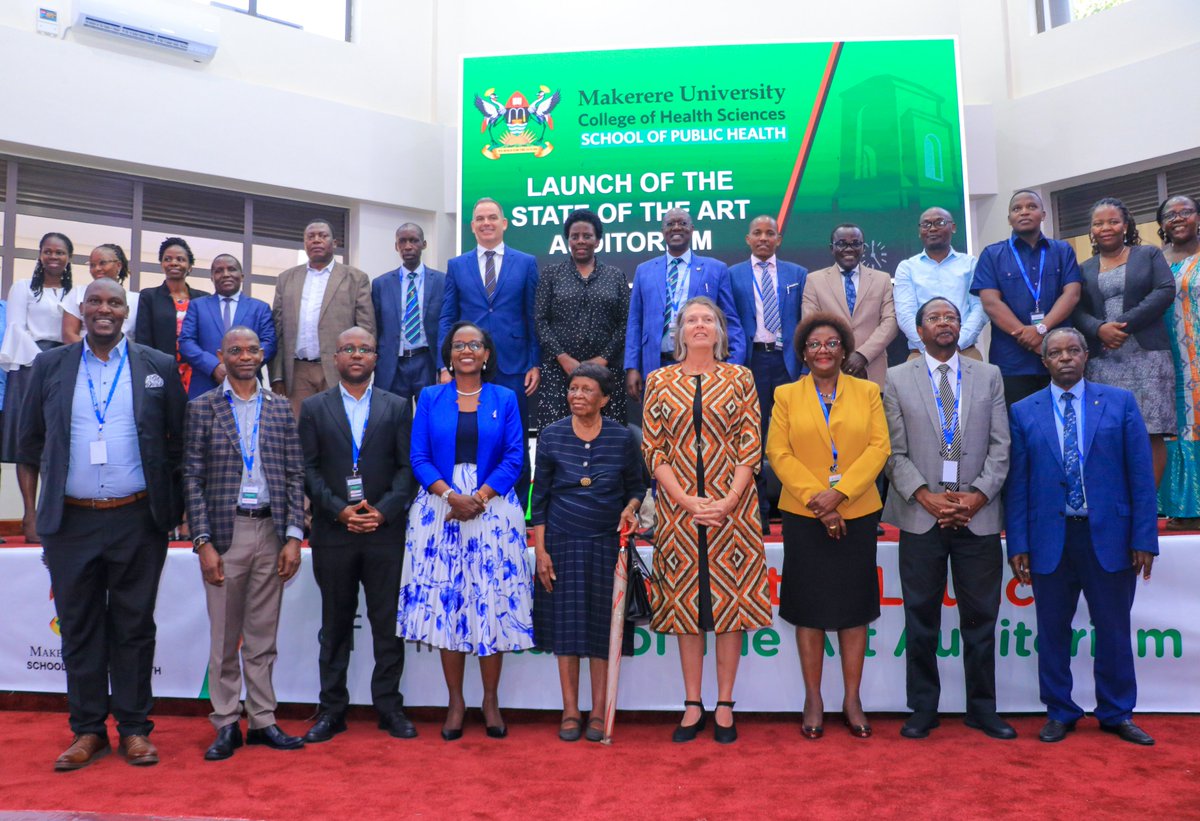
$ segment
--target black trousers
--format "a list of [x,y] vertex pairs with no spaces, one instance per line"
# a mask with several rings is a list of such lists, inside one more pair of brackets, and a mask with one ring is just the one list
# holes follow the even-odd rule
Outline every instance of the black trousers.
[[358,608],[360,583],[365,594],[367,614],[372,636],[374,665],[371,687],[373,705],[383,715],[403,707],[399,686],[404,664],[404,642],[397,634],[397,611],[403,554],[403,543],[386,545],[313,545],[312,554],[314,575],[322,595],[322,621],[319,659],[320,711],[342,716],[351,704],[346,684],[350,655],[354,645],[355,618]]
[[70,727],[75,734],[106,734],[106,719],[111,709],[121,736],[148,735],[154,726],[148,717],[153,701],[151,683],[156,641],[155,605],[167,548],[166,534],[154,526],[147,499],[130,505],[106,511],[66,506],[59,531],[42,537],[59,623],[66,676]]
[[[778,387],[792,382],[782,351],[770,351],[752,350],[750,365],[760,405],[761,427],[761,444],[764,460],[766,452],[766,443],[774,402],[774,390]],[[754,479],[758,492],[760,510],[763,523],[767,523],[772,503],[779,499],[771,499],[766,490],[766,478],[762,470],[754,474]]]
[[965,675],[967,714],[979,715],[994,713],[996,709],[995,684],[995,627],[1000,601],[1003,559],[999,534],[977,536],[965,528],[943,529],[936,525],[922,535],[901,530],[899,544],[899,566],[906,625],[906,677],[908,706],[915,712],[938,710],[940,691],[937,650],[949,559],[960,620],[960,634]]
[[1026,375],[1002,376],[1006,405],[1010,407],[1014,403],[1050,385],[1050,376],[1046,375]]

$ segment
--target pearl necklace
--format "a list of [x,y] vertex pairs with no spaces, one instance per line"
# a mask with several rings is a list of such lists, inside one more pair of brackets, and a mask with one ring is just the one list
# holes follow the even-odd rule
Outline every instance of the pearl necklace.
[[456,389],[456,393],[460,396],[467,396],[465,397],[475,396],[481,393],[482,389],[482,385],[480,388],[475,391],[471,392],[466,392]]

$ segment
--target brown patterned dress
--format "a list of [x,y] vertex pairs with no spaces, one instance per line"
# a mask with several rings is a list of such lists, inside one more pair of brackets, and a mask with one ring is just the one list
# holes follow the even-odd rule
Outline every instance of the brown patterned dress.
[[[689,514],[660,492],[657,497],[657,534],[652,573],[652,628],[658,632],[694,634],[710,629],[720,632],[769,627],[772,621],[757,495],[752,481],[728,519],[718,529],[694,525]],[[714,372],[700,377],[686,375],[681,364],[655,370],[647,377],[643,427],[643,455],[652,474],[659,465],[669,464],[687,495],[727,496],[737,466],[744,465],[758,471],[761,455],[759,405],[751,372],[745,367],[719,362]]]

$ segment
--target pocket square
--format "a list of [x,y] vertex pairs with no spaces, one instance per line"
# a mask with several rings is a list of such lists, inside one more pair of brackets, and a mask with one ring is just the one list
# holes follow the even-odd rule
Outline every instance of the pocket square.
[[144,386],[146,388],[160,388],[164,386],[164,382],[161,376],[154,373],[146,375]]

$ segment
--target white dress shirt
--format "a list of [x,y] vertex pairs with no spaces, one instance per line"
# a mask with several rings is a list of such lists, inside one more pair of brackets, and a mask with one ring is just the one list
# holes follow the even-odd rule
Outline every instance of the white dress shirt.
[[505,252],[505,244],[502,242],[492,249],[486,249],[477,245],[476,253],[481,281],[486,285],[486,259],[485,255],[488,250],[494,251],[493,261],[497,284],[498,286],[503,256]]
[[335,261],[331,260],[323,269],[314,269],[311,265],[307,267],[300,309],[295,357],[304,360],[320,360],[320,345],[318,331],[319,319],[325,293]]
[[[761,289],[761,260],[753,256],[750,258],[754,279],[752,289],[754,293],[756,325],[753,341],[757,343],[775,344],[777,340],[775,334],[765,328],[764,310]],[[778,283],[776,261],[776,256],[772,255],[766,262],[771,289],[778,295]],[[777,306],[780,314],[782,325],[782,306]]]

